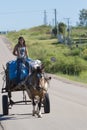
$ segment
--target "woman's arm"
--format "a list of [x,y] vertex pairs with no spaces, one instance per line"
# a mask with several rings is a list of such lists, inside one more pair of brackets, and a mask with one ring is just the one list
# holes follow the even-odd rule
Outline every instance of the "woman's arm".
[[17,45],[16,45],[13,50],[13,55],[18,56]]
[[28,56],[28,51],[26,47],[25,52],[27,58]]

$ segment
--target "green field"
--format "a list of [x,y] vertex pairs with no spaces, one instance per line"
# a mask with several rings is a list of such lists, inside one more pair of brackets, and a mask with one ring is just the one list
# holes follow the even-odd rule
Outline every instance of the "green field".
[[[59,43],[57,38],[52,35],[50,26],[39,26],[37,27],[31,28],[26,30],[26,29],[18,31],[19,32],[10,32],[6,35],[12,44],[13,48],[17,41],[19,36],[23,36],[25,39],[27,45],[29,56],[30,58],[35,59],[40,59],[43,63],[45,66],[45,70],[50,73],[65,77],[69,79],[75,80],[79,82],[87,83],[86,76],[87,78],[87,39],[86,41],[87,35],[87,28],[77,28],[73,27],[72,30],[71,37],[72,41],[70,45],[63,43]],[[81,40],[84,39],[85,39],[85,41]],[[67,31],[66,34],[67,36]],[[78,48],[77,46],[78,43]],[[51,60],[53,59],[54,61]]]

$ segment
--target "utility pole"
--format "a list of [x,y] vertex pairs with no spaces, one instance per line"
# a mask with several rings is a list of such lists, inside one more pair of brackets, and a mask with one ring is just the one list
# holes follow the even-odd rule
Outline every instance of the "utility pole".
[[47,25],[47,17],[46,10],[44,10],[44,25]]
[[69,22],[70,18],[67,18],[68,27],[67,32],[68,30],[68,40],[70,37],[70,29]]
[[55,21],[55,27],[57,27],[57,13],[56,9],[54,9]]
[[54,31],[54,35],[57,36],[57,12],[55,8],[54,10],[54,14],[55,20],[54,18],[55,22]]
[[68,39],[67,40],[69,45],[70,37],[70,18],[63,18],[67,20],[67,28],[68,36],[67,34]]

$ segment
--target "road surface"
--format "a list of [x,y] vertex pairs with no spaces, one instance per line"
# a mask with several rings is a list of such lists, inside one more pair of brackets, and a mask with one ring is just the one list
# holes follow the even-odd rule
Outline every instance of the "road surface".
[[[9,111],[9,115],[7,116],[3,116],[2,111],[2,96],[1,89],[3,84],[3,80],[2,79],[3,75],[0,74],[0,126],[0,130],[87,130],[87,86],[85,85],[80,84],[68,81],[69,80],[66,80],[52,76],[52,80],[50,81],[49,92],[51,107],[51,112],[48,114],[44,114],[43,107],[42,109],[43,117],[41,118],[33,117],[32,114],[32,107],[31,103],[28,105],[14,105]],[[15,59],[8,47],[9,45],[7,41],[1,35],[0,37],[0,73],[4,70],[3,69],[2,65],[4,65],[5,66],[7,61],[9,61]],[[17,100],[21,100],[22,98],[22,93],[20,92],[14,92],[12,95],[12,96],[15,101]]]

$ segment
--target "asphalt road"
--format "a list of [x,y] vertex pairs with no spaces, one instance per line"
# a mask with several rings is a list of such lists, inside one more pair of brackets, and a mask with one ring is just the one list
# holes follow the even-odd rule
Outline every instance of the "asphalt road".
[[[22,104],[18,105],[13,105],[12,109],[9,110],[9,115],[7,116],[3,116],[2,111],[2,95],[1,91],[3,83],[2,77],[3,79],[3,74],[0,74],[0,126],[0,130],[41,130],[87,130],[87,86],[82,84],[71,82],[67,80],[59,78],[56,77],[52,75],[52,79],[50,82],[49,90],[49,94],[51,106],[51,112],[48,114],[44,114],[43,107],[42,110],[42,118],[33,117],[32,114],[32,107],[31,103],[27,105]],[[1,35],[0,38],[0,73],[4,70],[3,69],[2,65],[4,65],[5,66],[8,61],[15,59],[15,58],[12,54],[12,52],[8,49],[9,44]],[[22,100],[22,93],[20,92],[15,92],[12,94],[13,100]]]

